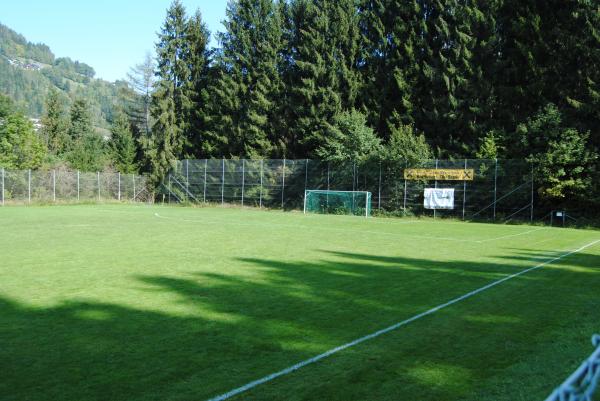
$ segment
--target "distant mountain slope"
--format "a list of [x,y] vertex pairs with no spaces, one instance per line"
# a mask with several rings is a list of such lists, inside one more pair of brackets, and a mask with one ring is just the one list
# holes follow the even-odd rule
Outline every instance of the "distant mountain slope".
[[107,128],[114,114],[114,107],[119,101],[118,97],[119,89],[124,83],[112,83],[99,79],[94,79],[95,71],[91,66],[68,58],[56,58],[47,45],[28,42],[26,38],[0,23],[0,92],[12,98],[22,110],[32,117],[38,117],[43,114],[44,100],[49,89],[53,87],[60,91],[66,103],[70,104],[76,97],[83,97],[89,102],[94,118],[95,125],[100,128]]

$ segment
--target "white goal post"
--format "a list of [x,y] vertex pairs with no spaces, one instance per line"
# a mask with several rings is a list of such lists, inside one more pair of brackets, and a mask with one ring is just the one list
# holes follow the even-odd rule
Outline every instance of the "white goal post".
[[304,213],[341,214],[362,215],[360,216],[369,217],[371,210],[371,192],[365,191],[346,191],[324,190],[305,190],[304,199]]

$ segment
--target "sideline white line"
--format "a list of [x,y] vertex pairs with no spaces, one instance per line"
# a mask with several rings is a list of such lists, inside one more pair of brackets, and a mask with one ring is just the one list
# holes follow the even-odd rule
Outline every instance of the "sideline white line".
[[505,277],[447,302],[439,305],[405,320],[360,338],[339,346],[309,359],[302,361],[284,369],[266,376],[225,393],[209,399],[208,401],[222,401],[247,391],[262,384],[291,373],[305,366],[315,363],[336,353],[387,333],[409,324],[417,320],[437,312],[452,305],[474,296],[493,287],[512,279],[562,259],[592,246],[600,242],[600,238],[575,250],[567,252],[559,256],[532,267],[523,270]]
[[502,236],[478,241],[477,242],[481,243],[498,240],[508,238],[520,236],[546,229],[546,227],[541,227],[543,228],[539,228],[515,234],[507,235]]

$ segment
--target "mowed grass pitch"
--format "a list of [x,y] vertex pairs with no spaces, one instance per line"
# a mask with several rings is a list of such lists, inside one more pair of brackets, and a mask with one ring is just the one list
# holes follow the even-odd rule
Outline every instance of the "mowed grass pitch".
[[[600,233],[592,231],[425,220],[360,218],[230,209],[99,205],[95,206],[0,207],[0,400],[205,400],[415,315],[497,280],[600,239]],[[384,335],[362,343],[232,398],[245,400],[543,400],[592,350],[589,337],[600,330],[600,243],[497,286]]]

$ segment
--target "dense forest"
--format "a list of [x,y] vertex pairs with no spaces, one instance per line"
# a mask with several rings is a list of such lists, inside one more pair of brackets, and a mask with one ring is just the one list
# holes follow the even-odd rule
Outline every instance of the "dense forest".
[[[446,158],[518,158],[534,162],[543,198],[586,201],[600,193],[597,179],[600,132],[600,0],[466,0],[240,0],[228,2],[223,32],[216,33],[218,47],[210,47],[210,34],[199,11],[190,14],[178,0],[173,1],[158,34],[154,60],[150,56],[130,71],[128,83],[119,89],[121,106],[104,113],[113,125],[114,140],[104,146],[112,165],[149,172],[158,183],[175,160],[186,158],[317,158],[329,160],[348,160]],[[76,133],[77,112],[52,125],[53,99],[46,100],[44,142],[50,154],[72,154],[74,146],[103,146],[97,143],[80,144],[85,135]],[[24,40],[11,57],[36,58],[53,66],[51,71],[67,68],[80,80],[92,79],[93,71],[68,60],[54,59],[44,45],[29,45]],[[80,93],[89,112],[92,95]]]

